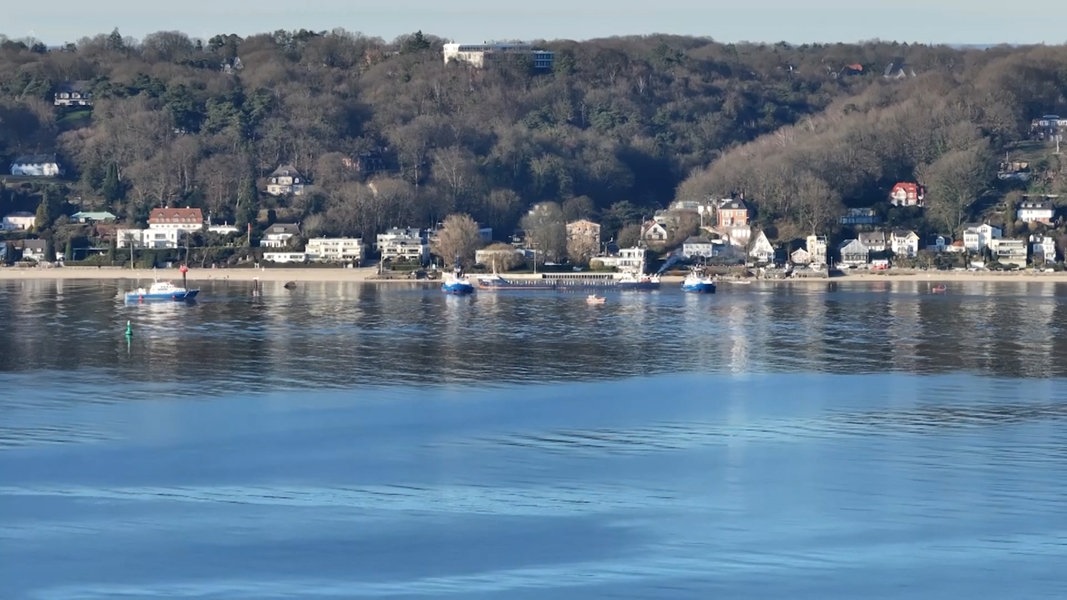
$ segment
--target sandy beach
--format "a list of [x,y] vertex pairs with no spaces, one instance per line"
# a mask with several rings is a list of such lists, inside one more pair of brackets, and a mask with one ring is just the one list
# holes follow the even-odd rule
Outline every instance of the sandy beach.
[[[363,282],[376,284],[401,283],[413,283],[409,278],[387,279],[379,277],[375,266],[360,268],[290,268],[190,269],[187,275],[189,281],[228,281],[249,282],[257,279],[264,282],[311,281]],[[973,271],[923,271],[901,270],[880,272],[853,272],[830,278],[809,278],[774,280],[759,280],[776,283],[875,282],[896,281],[945,282],[1067,282],[1067,272],[1044,273],[1031,271],[1015,272]],[[104,279],[150,281],[154,278],[180,280],[182,274],[176,269],[131,269],[119,267],[2,267],[0,271],[0,280],[31,279]],[[683,276],[667,276],[662,279],[665,283],[681,282]],[[421,280],[428,284],[433,282]]]

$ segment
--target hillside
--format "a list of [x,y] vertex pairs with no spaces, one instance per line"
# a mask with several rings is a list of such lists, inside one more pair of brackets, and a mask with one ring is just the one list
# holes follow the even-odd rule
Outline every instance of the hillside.
[[[268,208],[299,218],[309,235],[371,235],[393,225],[428,226],[455,212],[467,212],[502,235],[511,231],[530,206],[546,199],[562,204],[565,217],[592,216],[605,223],[605,238],[673,200],[721,196],[742,190],[757,208],[759,221],[786,234],[831,226],[842,206],[869,206],[883,199],[894,181],[922,179],[930,191],[928,217],[937,229],[971,217],[979,196],[1008,192],[995,187],[996,164],[1005,152],[1027,138],[1033,116],[1067,109],[1067,50],[1062,47],[959,49],[874,42],[861,45],[732,45],[699,38],[656,36],[537,43],[556,54],[553,68],[546,72],[517,61],[480,69],[442,61],[442,39],[418,33],[389,42],[343,31],[298,31],[250,36],[219,35],[202,42],[176,32],[161,32],[136,41],[114,33],[84,39],[61,50],[0,39],[0,156],[5,164],[24,154],[56,153],[65,170],[63,181],[48,191],[73,209],[110,210],[131,223],[142,222],[151,207],[164,204],[200,206],[216,221],[245,223]],[[288,163],[313,185],[304,195],[274,197],[264,193],[267,175]],[[0,192],[0,211],[35,209],[42,185],[9,185]],[[93,95],[92,111],[55,108],[52,94],[69,82],[82,82]],[[1063,187],[1060,163],[1040,157],[1052,176],[1039,184],[1051,192]]]

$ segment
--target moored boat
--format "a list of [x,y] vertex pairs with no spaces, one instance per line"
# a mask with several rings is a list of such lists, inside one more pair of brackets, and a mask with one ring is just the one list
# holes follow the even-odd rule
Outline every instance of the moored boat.
[[490,291],[525,290],[554,290],[559,287],[558,282],[554,280],[542,279],[528,279],[506,278],[494,273],[493,275],[480,276],[475,279],[475,284],[478,289]]
[[457,271],[456,273],[445,274],[441,288],[445,293],[457,295],[464,295],[472,293],[475,288],[468,276]]
[[655,290],[660,288],[660,279],[658,275],[651,275],[635,272],[627,272],[615,278],[615,284],[619,289],[632,290]]
[[682,290],[687,292],[708,293],[714,293],[716,290],[716,284],[713,278],[704,274],[694,272],[690,272],[683,281],[681,286]]
[[149,288],[140,287],[125,294],[125,302],[175,301],[192,301],[198,294],[200,289],[189,289],[175,285],[169,281],[160,281],[156,280]]
[[473,281],[479,290],[493,291],[532,290],[554,290],[563,291],[600,289],[647,290],[659,289],[660,284],[659,277],[655,275],[628,273],[546,273],[537,278],[523,277],[504,277],[496,274],[476,277]]

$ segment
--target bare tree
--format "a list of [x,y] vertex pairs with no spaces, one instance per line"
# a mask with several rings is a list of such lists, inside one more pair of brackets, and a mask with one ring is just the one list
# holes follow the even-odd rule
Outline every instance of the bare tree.
[[478,224],[467,214],[452,214],[445,218],[443,225],[431,243],[431,251],[442,259],[447,265],[461,265],[473,261],[475,252],[481,245],[481,241]]
[[544,260],[557,261],[566,256],[567,244],[566,229],[561,208],[556,202],[544,202],[534,206],[521,220],[521,226],[525,233],[527,244],[538,252]]
[[949,152],[927,167],[920,170],[920,179],[927,187],[926,201],[928,218],[942,225],[950,231],[956,231],[965,220],[972,205],[989,187],[995,172],[995,163],[987,145],[984,141],[963,149]]
[[486,261],[494,270],[507,271],[517,268],[524,262],[522,255],[518,252],[514,246],[506,243],[499,242],[490,245],[483,249],[483,252],[490,254],[490,258]]
[[793,204],[798,225],[811,234],[825,235],[844,211],[844,207],[835,193],[825,181],[811,173],[803,170],[795,179],[795,199]]

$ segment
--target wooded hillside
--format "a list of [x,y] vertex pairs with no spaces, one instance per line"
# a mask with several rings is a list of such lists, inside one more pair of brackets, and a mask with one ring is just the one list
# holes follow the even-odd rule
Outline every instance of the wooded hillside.
[[[875,42],[859,45],[734,45],[696,38],[659,36],[537,43],[557,54],[551,72],[537,72],[524,63],[501,63],[484,70],[443,62],[440,38],[418,33],[389,42],[344,31],[298,31],[251,36],[219,35],[202,42],[177,32],[160,32],[135,41],[112,31],[56,50],[25,42],[0,39],[0,157],[5,165],[21,154],[57,153],[68,183],[53,191],[84,210],[110,210],[131,223],[143,222],[151,208],[165,204],[199,206],[217,222],[249,222],[263,209],[289,209],[308,235],[371,235],[394,225],[428,226],[461,211],[506,236],[532,204],[549,199],[562,204],[566,218],[591,216],[605,223],[605,237],[676,199],[697,199],[743,191],[757,208],[760,222],[787,232],[830,227],[843,206],[868,206],[883,200],[894,181],[921,179],[929,190],[928,215],[940,228],[958,225],[995,181],[996,164],[1006,150],[1029,135],[1030,119],[1049,112],[1067,114],[1067,47],[1040,47],[969,50]],[[315,185],[311,194],[276,198],[262,193],[265,175],[288,162]],[[53,107],[53,93],[62,83],[85,81],[94,95],[92,111]],[[34,210],[10,183],[0,194],[0,210]],[[901,79],[884,77],[890,64],[908,66]],[[1061,179],[1034,178],[1033,185],[1058,186]]]

